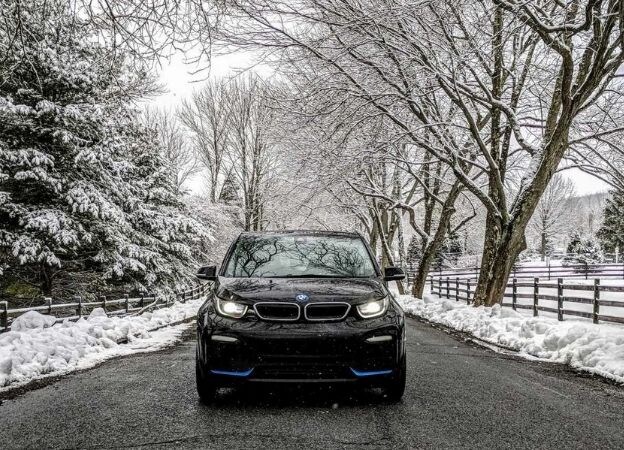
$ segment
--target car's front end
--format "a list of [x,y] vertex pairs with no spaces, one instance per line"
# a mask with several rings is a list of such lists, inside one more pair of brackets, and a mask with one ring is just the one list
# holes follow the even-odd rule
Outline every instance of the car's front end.
[[236,309],[226,301],[215,296],[203,306],[198,317],[198,357],[205,377],[217,380],[219,385],[249,382],[353,382],[381,383],[395,375],[404,353],[404,320],[402,312],[389,295],[378,302],[382,305],[371,307],[380,309],[382,313],[377,317],[365,318],[360,315],[358,307],[370,302],[351,305],[348,301],[299,303],[291,299],[249,302],[242,308],[247,310],[241,318],[228,317],[224,308]]
[[400,398],[405,375],[404,315],[376,270],[372,277],[312,276],[254,277],[216,276],[207,301],[199,310],[197,328],[197,362],[198,390],[206,386],[205,396],[211,395],[217,387],[239,385],[243,383],[350,383],[387,388]]

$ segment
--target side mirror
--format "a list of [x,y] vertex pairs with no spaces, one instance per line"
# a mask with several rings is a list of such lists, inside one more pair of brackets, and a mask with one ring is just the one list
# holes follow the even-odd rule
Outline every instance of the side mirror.
[[216,266],[204,266],[199,269],[196,275],[197,278],[204,280],[211,281],[215,281],[217,278],[217,273],[216,275],[217,270]]
[[399,281],[404,279],[405,278],[405,274],[401,268],[397,267],[387,267],[384,271],[384,280],[387,281]]

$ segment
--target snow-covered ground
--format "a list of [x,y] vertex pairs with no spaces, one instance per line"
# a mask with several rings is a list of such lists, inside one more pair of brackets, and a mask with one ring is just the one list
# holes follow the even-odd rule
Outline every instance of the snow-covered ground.
[[61,375],[73,371],[92,367],[109,358],[136,353],[157,350],[175,343],[189,324],[181,324],[170,326],[195,315],[203,300],[196,300],[183,303],[174,303],[171,307],[144,313],[138,316],[108,317],[102,309],[96,309],[87,317],[74,322],[67,321],[54,325],[55,318],[32,311],[17,318],[12,324],[11,331],[0,334],[0,391],[14,388],[33,380],[45,377]]
[[518,351],[521,356],[540,359],[567,364],[577,369],[593,373],[624,383],[624,326],[605,324],[594,325],[585,321],[567,320],[561,322],[549,317],[533,317],[527,314],[498,306],[476,308],[462,303],[426,295],[423,300],[407,295],[397,296],[397,300],[407,312],[470,334],[491,344],[504,346]]

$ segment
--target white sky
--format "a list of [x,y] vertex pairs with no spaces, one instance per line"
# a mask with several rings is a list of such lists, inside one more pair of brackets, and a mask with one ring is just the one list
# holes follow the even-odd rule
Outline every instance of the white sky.
[[[197,74],[191,74],[198,68],[191,66],[185,65],[181,55],[174,55],[170,61],[163,62],[163,67],[160,73],[160,81],[167,88],[167,93],[153,99],[150,103],[161,106],[174,109],[183,99],[189,97],[195,89],[199,88],[207,77],[217,77],[233,75],[238,71],[246,69],[250,65],[252,60],[251,56],[243,53],[213,57],[210,73],[204,71]],[[572,180],[575,185],[577,195],[584,195],[607,191],[610,187],[600,180],[577,169],[571,169],[563,172],[563,176]],[[194,193],[200,193],[202,189],[201,175],[190,181],[189,186]]]

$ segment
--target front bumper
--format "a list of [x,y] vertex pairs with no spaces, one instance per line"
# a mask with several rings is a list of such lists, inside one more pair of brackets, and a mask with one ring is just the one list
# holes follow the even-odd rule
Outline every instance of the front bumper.
[[383,318],[364,320],[351,317],[339,322],[325,323],[278,323],[259,321],[239,321],[227,319],[208,311],[198,329],[197,355],[200,369],[204,377],[211,379],[221,386],[250,382],[261,383],[290,383],[357,382],[374,385],[386,381],[395,375],[404,356],[404,322],[402,312],[393,306]]

